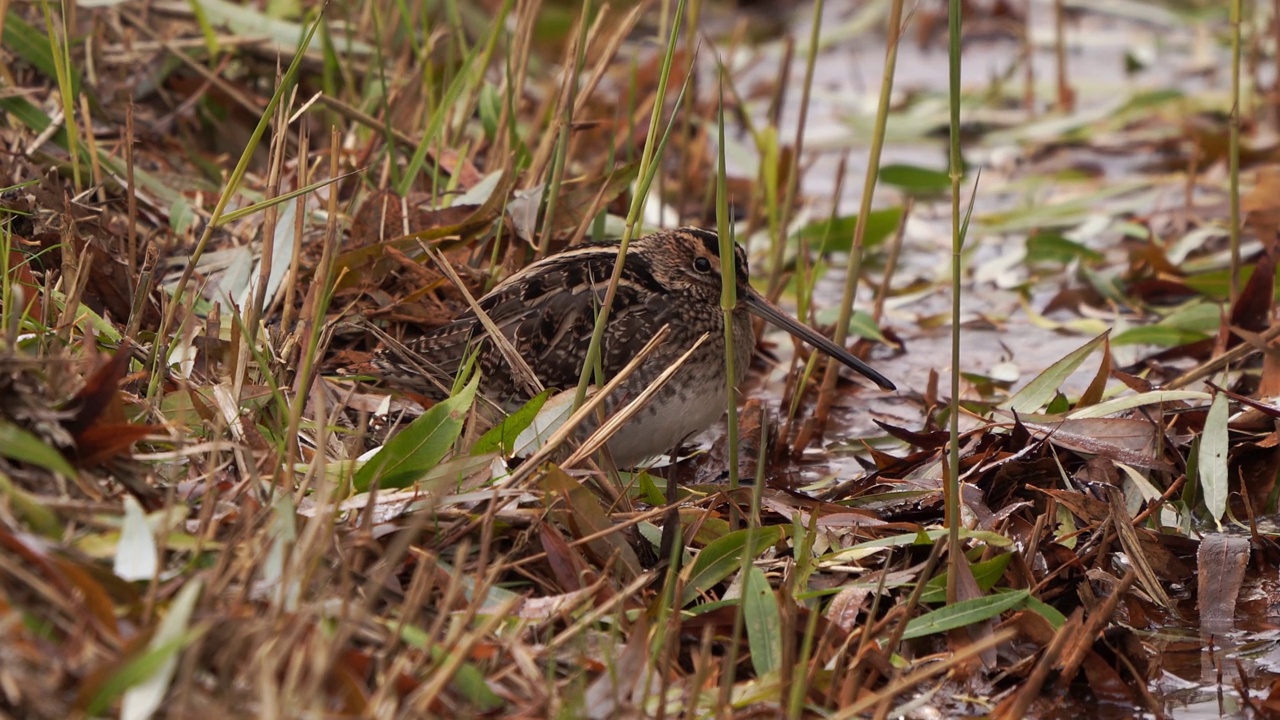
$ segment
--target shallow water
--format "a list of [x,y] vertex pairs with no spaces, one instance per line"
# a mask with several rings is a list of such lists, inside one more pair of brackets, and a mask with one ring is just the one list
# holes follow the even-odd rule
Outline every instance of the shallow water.
[[[1024,212],[1034,226],[1036,209],[1053,207],[1085,194],[1132,185],[1132,192],[1111,195],[1063,222],[1056,213],[1044,213],[1044,224],[1103,254],[1108,266],[1123,267],[1128,252],[1120,247],[1125,213],[1153,216],[1166,212],[1171,234],[1186,209],[1184,181],[1162,167],[1180,158],[1153,155],[1147,143],[1129,143],[1122,133],[1137,121],[1116,122],[1115,137],[1091,135],[1082,142],[1054,145],[1047,141],[1071,136],[1073,122],[1051,113],[1034,119],[1016,103],[990,102],[991,88],[1003,82],[1005,98],[1021,98],[1024,84],[1020,44],[997,30],[967,39],[963,50],[964,121],[1002,128],[965,143],[966,160],[983,169],[966,251],[962,309],[962,373],[1011,379],[1006,389],[1013,392],[1091,337],[1033,322],[1022,302],[1039,312],[1057,292],[1080,281],[1064,272],[1031,275],[1022,256],[1030,227],[1009,222],[1009,213]],[[899,393],[881,393],[867,385],[836,409],[826,439],[783,472],[788,483],[801,485],[856,476],[864,472],[851,453],[861,447],[857,440],[885,436],[872,420],[917,430],[925,423],[919,395],[935,371],[944,397],[950,385],[950,205],[947,201],[916,203],[893,286],[930,288],[890,299],[883,322],[905,345],[898,353],[879,347],[870,361],[899,385]],[[1146,3],[1073,2],[1066,32],[1068,78],[1076,94],[1073,116],[1082,127],[1113,114],[1139,94],[1173,87],[1191,97],[1222,95],[1230,89],[1228,49],[1211,34],[1223,31]],[[802,191],[811,217],[857,213],[868,154],[866,142],[876,105],[885,52],[883,3],[828,2],[822,21],[823,37],[831,41],[818,56],[813,97],[807,120]],[[1236,629],[1219,636],[1203,635],[1191,622],[1141,634],[1161,669],[1151,687],[1172,717],[1201,718],[1241,715],[1240,688],[1260,699],[1280,672],[1277,581],[1254,577],[1238,608]],[[946,147],[945,116],[947,82],[944,15],[942,36],[921,46],[915,35],[925,9],[917,8],[899,51],[894,91],[895,103],[881,164],[906,163],[945,171]],[[1045,113],[1056,97],[1051,1],[1030,1],[1037,113]],[[744,97],[768,98],[783,44],[773,39],[731,58]],[[783,21],[798,43],[782,124],[782,138],[794,139],[812,7],[805,3]],[[776,331],[766,337],[777,349],[780,365],[756,377],[747,395],[778,407],[792,347],[788,337]],[[815,304],[820,312],[839,303],[844,278],[837,267],[815,285]],[[1224,199],[1215,181],[1196,188],[1192,198],[1210,216],[1221,215]],[[1094,356],[1064,386],[1068,393],[1081,391],[1097,370]],[[1153,349],[1129,346],[1112,348],[1117,363],[1132,363]],[[754,175],[752,157],[730,153],[730,175]],[[874,206],[900,205],[902,197],[893,187],[877,187]],[[1088,708],[1096,717],[1134,717],[1134,707]],[[1067,702],[1040,717],[1077,717],[1084,709]],[[848,167],[842,195],[833,198],[840,161]],[[1061,323],[1080,318],[1061,310],[1048,316]],[[976,386],[962,379],[962,394],[976,400]],[[749,103],[756,116],[763,118],[768,100]],[[872,295],[862,287],[858,307],[867,308]],[[879,6],[881,15],[867,27],[859,27]],[[1076,179],[1058,179],[1063,169],[1077,172]]]

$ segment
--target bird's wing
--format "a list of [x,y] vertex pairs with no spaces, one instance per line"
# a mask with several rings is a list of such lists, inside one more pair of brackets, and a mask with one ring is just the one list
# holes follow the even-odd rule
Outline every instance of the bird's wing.
[[[477,302],[480,307],[525,359],[545,386],[564,389],[577,383],[599,307],[603,301],[616,258],[617,244],[585,245],[535,263],[513,275]],[[604,338],[603,368],[614,373],[666,322],[669,297],[653,276],[647,259],[629,252]],[[480,369],[487,377],[510,377],[506,362],[488,339],[484,326],[472,310],[409,344],[409,349],[431,364],[433,371],[447,378],[455,375],[469,348],[478,345]],[[492,389],[500,395],[516,394],[514,385],[505,381]]]

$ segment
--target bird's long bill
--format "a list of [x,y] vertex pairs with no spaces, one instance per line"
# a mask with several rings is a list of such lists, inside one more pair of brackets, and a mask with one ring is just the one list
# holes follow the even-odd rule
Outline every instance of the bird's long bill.
[[862,361],[826,337],[788,315],[753,289],[747,289],[745,294],[740,286],[741,300],[751,312],[774,324],[810,344],[819,350],[870,379],[884,390],[896,390],[894,383]]

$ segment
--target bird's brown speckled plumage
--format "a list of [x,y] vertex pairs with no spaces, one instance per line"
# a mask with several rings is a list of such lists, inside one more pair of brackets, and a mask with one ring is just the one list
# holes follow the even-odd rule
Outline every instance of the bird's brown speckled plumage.
[[[630,244],[603,338],[602,365],[605,375],[617,374],[664,325],[670,325],[673,333],[606,403],[606,413],[635,397],[706,332],[711,336],[648,405],[609,442],[608,447],[619,467],[630,467],[650,456],[665,452],[709,426],[724,413],[726,402],[719,237],[713,232],[689,227],[641,237]],[[616,242],[581,245],[539,261],[510,276],[477,302],[547,388],[576,388],[599,306],[603,301],[620,245]],[[474,313],[468,312],[410,343],[407,348],[425,362],[407,362],[384,350],[372,362],[388,383],[439,398],[470,348],[477,343],[483,393],[510,411],[529,398]],[[739,303],[733,314],[736,385],[744,378],[756,343],[749,314],[755,312],[812,342],[826,342],[822,349],[885,387],[893,388],[888,380],[767,303],[750,287],[745,252],[735,245],[735,270]]]

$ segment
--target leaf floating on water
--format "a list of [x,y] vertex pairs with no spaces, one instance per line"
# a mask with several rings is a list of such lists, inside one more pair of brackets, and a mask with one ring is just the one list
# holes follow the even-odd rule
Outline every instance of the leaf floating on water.
[[1067,419],[1059,423],[1047,424],[1026,422],[1025,426],[1058,447],[1108,458],[1114,461],[1148,469],[1172,470],[1172,463],[1156,454],[1160,449],[1161,434],[1159,426],[1146,419],[1106,418]]
[[1197,600],[1201,627],[1207,631],[1216,633],[1229,632],[1234,626],[1236,605],[1240,595],[1251,553],[1250,542],[1247,537],[1211,533],[1202,538],[1197,553],[1197,579],[1198,583]]

